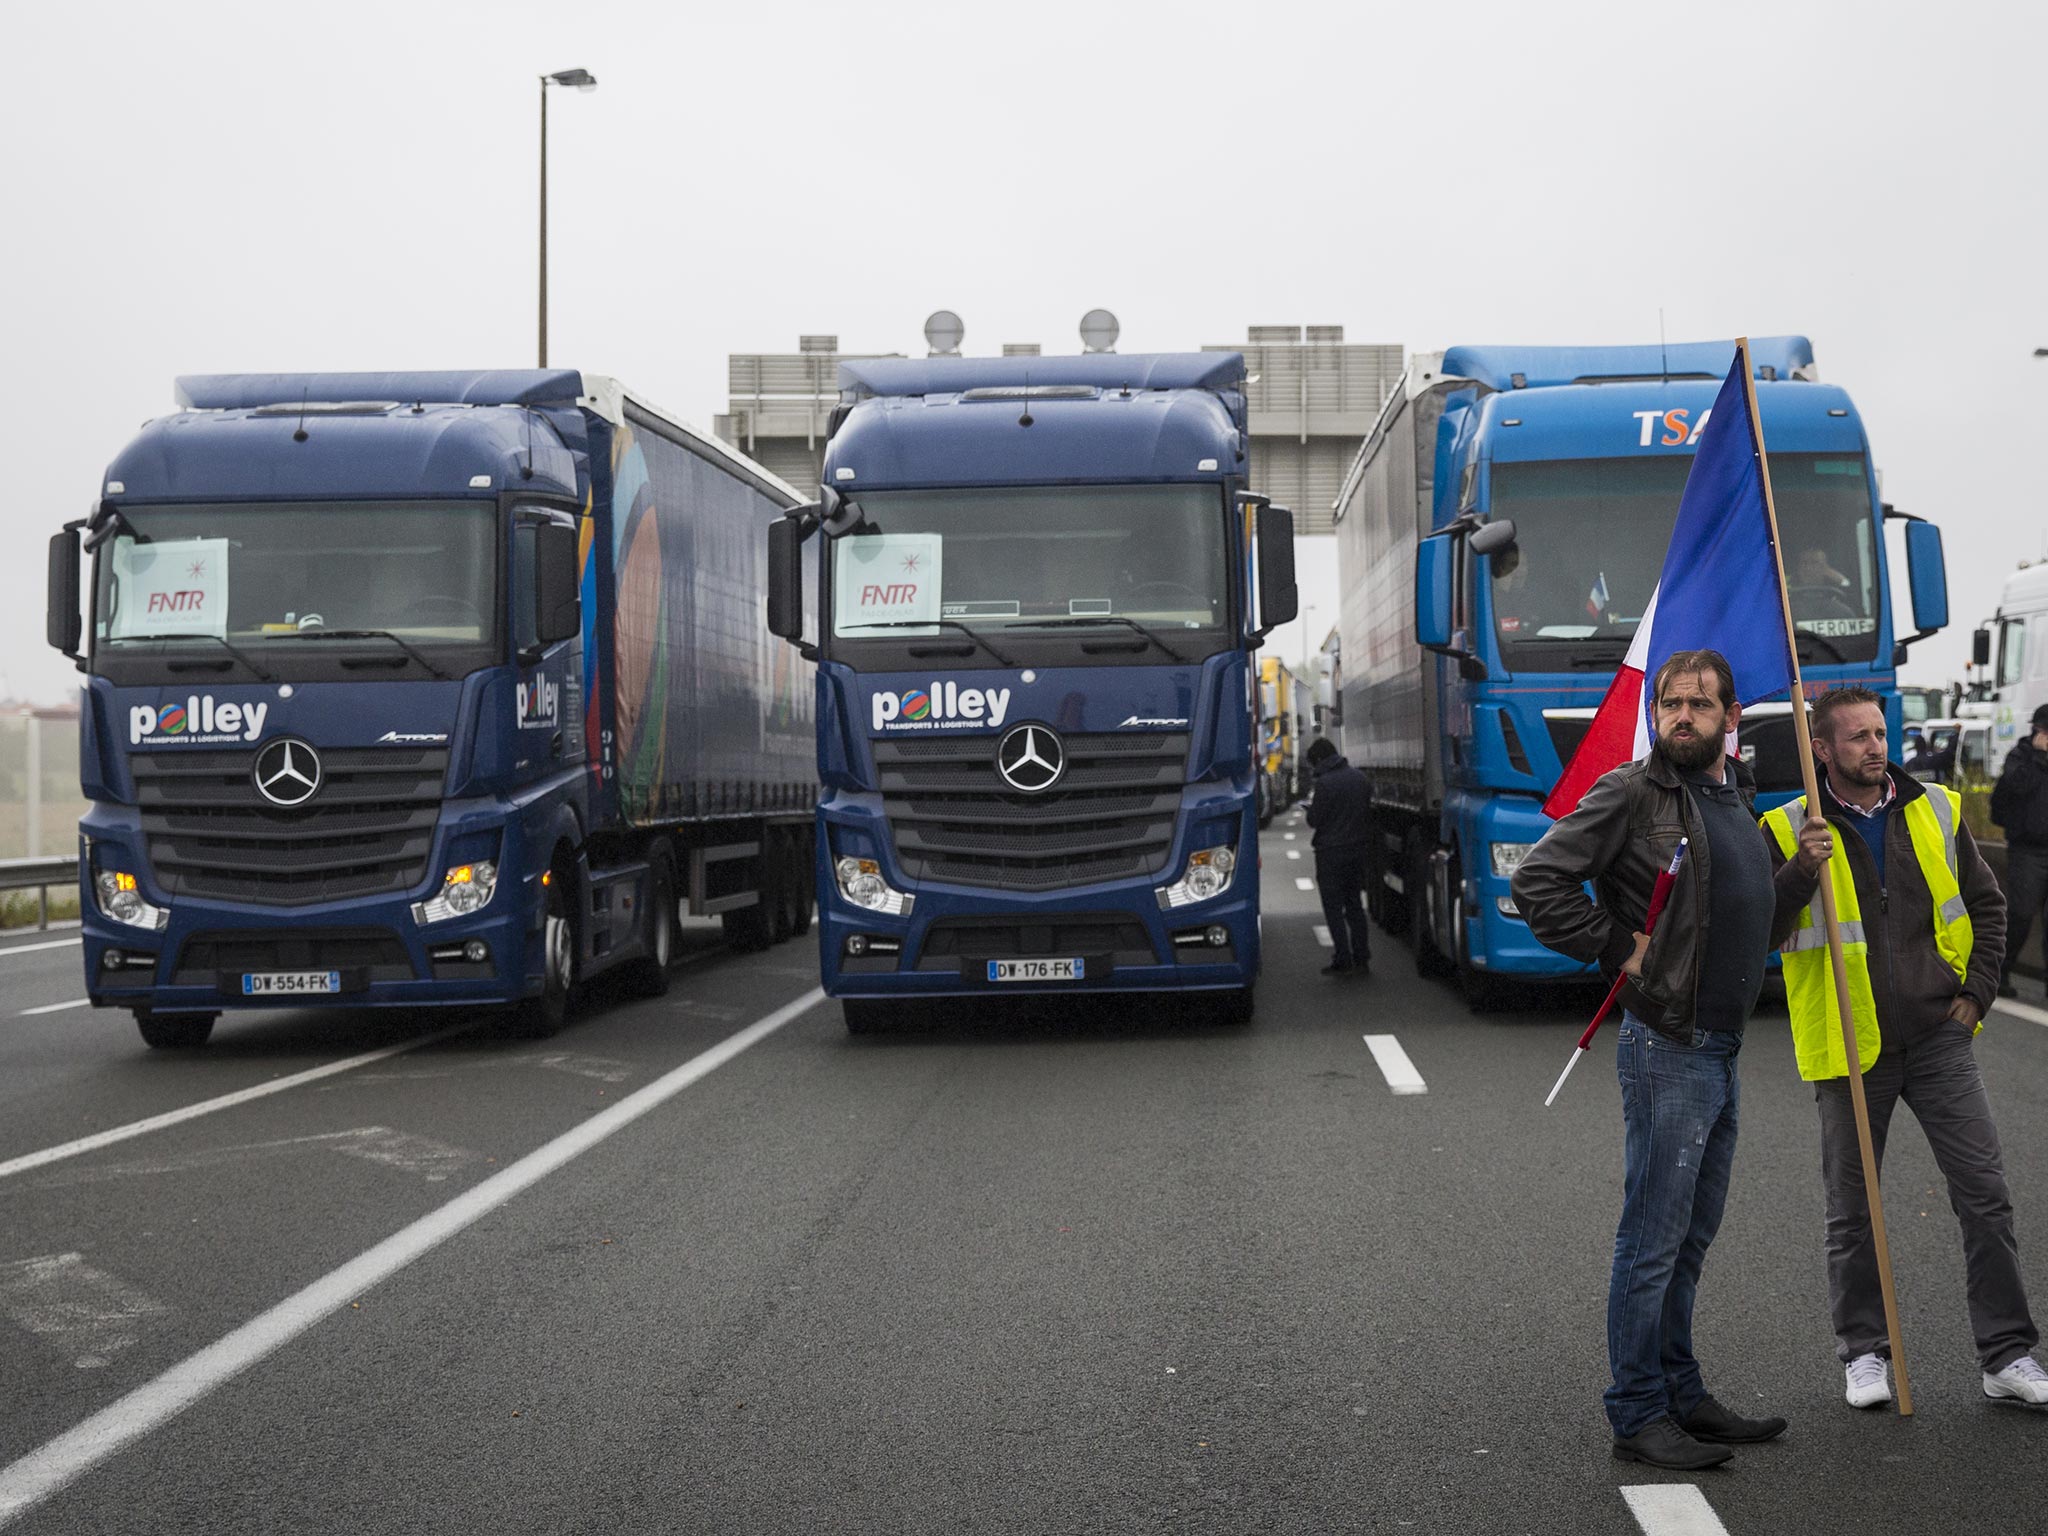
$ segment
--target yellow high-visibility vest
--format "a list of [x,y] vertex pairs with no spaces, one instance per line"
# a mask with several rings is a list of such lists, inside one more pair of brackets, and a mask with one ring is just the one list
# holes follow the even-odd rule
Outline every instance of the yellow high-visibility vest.
[[[1811,1081],[1846,1076],[1848,1071],[1826,931],[1818,891],[1781,951],[1796,1057],[1802,1078]],[[1926,794],[1901,808],[1916,858],[1934,904],[1934,935],[1939,952],[1955,971],[1959,986],[1966,977],[1973,940],[1973,927],[1960,888],[1956,829],[1961,797],[1943,786],[1926,786]],[[1866,929],[1848,859],[1839,848],[1826,864],[1834,891],[1861,1071],[1867,1071],[1880,1053],[1881,1039],[1869,974]],[[1804,795],[1762,817],[1788,862],[1797,854],[1797,830],[1806,820]]]

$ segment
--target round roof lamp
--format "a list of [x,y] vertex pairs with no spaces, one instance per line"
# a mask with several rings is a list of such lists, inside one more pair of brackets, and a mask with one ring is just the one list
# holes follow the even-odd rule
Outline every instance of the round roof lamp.
[[1107,353],[1113,351],[1120,332],[1120,324],[1115,315],[1106,309],[1097,308],[1089,311],[1081,320],[1079,330],[1086,351],[1092,353]]
[[924,323],[924,335],[930,349],[930,356],[957,356],[964,337],[964,323],[956,313],[942,309],[931,314]]

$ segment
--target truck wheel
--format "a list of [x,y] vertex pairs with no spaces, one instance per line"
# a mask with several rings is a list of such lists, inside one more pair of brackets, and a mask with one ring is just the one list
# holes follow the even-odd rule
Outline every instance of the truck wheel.
[[218,1018],[218,1013],[155,1014],[146,1009],[136,1009],[134,1016],[143,1040],[150,1049],[191,1049],[205,1045]]
[[524,1038],[547,1038],[556,1034],[567,1020],[576,972],[576,941],[567,879],[558,871],[548,888],[543,928],[544,975],[541,995],[523,1000],[513,1008],[510,1021],[512,1032]]
[[[1456,939],[1456,969],[1461,991],[1470,1011],[1476,1014],[1491,1013],[1505,1001],[1504,989],[1499,978],[1474,966],[1471,961],[1461,897],[1454,899],[1452,914],[1453,933]],[[1455,885],[1461,873],[1454,868],[1451,874]]]
[[658,998],[668,991],[676,934],[675,882],[672,867],[666,858],[657,858],[650,871],[647,898],[644,904],[646,954],[629,965],[626,982],[635,995]]
[[896,1005],[887,1000],[877,999],[842,999],[842,1012],[846,1029],[850,1035],[866,1035],[881,1032],[892,1022]]
[[1249,986],[1209,994],[1207,1011],[1210,1022],[1221,1026],[1240,1027],[1252,1022],[1255,1010],[1255,986]]
[[1417,976],[1427,979],[1441,978],[1455,969],[1435,943],[1434,932],[1435,926],[1427,842],[1418,834],[1412,835],[1406,849],[1403,877],[1407,887],[1411,940]]

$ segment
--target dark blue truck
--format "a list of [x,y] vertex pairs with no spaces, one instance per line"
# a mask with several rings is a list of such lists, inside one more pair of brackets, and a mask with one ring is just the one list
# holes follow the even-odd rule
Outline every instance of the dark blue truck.
[[48,638],[86,673],[81,742],[84,969],[94,1005],[132,1009],[150,1046],[203,1044],[221,1010],[266,1007],[504,1005],[527,1034],[558,1029],[581,983],[616,967],[640,991],[663,991],[680,914],[720,914],[737,943],[761,946],[809,927],[815,778],[810,669],[767,633],[765,603],[768,531],[799,498],[764,470],[598,376],[562,370],[205,376],[179,380],[180,412],[151,422],[111,463],[95,510],[50,542]]
[[[1267,630],[1295,614],[1291,514],[1248,492],[1243,362],[1239,354],[1071,356],[843,363],[820,500],[778,522],[771,547],[769,625],[817,662],[818,877],[822,976],[856,1033],[887,1023],[913,999],[1123,991],[1178,992],[1228,1020],[1249,1020],[1260,957],[1252,653]],[[804,615],[813,580],[819,617],[813,632]]]

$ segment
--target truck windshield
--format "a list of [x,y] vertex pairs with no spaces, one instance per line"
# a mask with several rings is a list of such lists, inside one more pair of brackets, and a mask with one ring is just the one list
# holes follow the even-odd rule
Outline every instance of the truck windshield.
[[866,527],[833,543],[833,631],[838,637],[899,639],[920,633],[941,634],[957,626],[1027,632],[1050,621],[1102,620],[1105,631],[1126,627],[1125,619],[1166,636],[1192,631],[1220,631],[1229,623],[1224,499],[1215,485],[988,488],[879,492],[860,497]]
[[96,646],[111,651],[174,640],[213,647],[223,640],[242,653],[319,631],[385,631],[420,649],[496,642],[497,508],[490,502],[430,502],[405,504],[311,503],[123,508],[117,533],[97,554]]
[[[1513,552],[1491,556],[1494,613],[1505,660],[1512,670],[1540,670],[1614,661],[1632,636],[1660,576],[1690,464],[1687,458],[1576,460],[1492,465],[1490,514],[1514,518],[1518,535]],[[1770,461],[1794,625],[1812,641],[1800,649],[1825,663],[1867,660],[1876,656],[1879,590],[1874,521],[1863,455],[1774,453]]]

